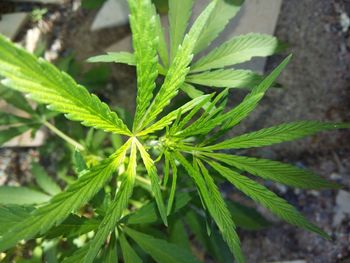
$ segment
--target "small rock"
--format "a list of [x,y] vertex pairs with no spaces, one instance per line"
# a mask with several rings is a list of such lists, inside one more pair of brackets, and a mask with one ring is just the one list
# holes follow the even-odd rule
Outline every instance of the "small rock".
[[350,19],[348,15],[346,14],[348,13],[342,12],[340,15],[340,23],[342,30],[343,33],[347,32],[350,26]]
[[128,23],[128,15],[129,13],[128,8],[126,4],[126,1],[114,0],[107,0],[102,7],[96,16],[95,20],[93,22],[91,27],[91,31],[94,31],[99,30],[105,28],[117,26],[124,25]]
[[346,216],[346,214],[350,215],[350,193],[343,190],[340,190],[336,198],[336,202],[335,213],[333,220],[333,226],[339,225]]

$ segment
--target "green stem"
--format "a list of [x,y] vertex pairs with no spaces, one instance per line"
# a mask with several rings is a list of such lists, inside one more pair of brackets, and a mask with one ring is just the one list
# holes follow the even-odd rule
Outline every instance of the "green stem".
[[47,121],[44,121],[43,124],[54,133],[61,138],[67,142],[72,145],[77,149],[81,151],[83,151],[85,150],[84,146],[67,135],[58,129],[53,125]]

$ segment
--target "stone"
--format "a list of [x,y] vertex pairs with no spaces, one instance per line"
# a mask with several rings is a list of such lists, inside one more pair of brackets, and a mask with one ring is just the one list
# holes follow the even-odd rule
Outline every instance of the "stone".
[[91,27],[91,31],[94,31],[106,28],[124,25],[128,23],[128,18],[129,12],[127,4],[127,1],[119,0],[107,0],[99,11],[94,20]]
[[333,226],[335,226],[339,225],[342,221],[342,220],[346,218],[346,215],[350,216],[350,193],[346,191],[342,190],[340,190],[337,195],[336,200],[335,212],[333,220]]
[[0,33],[4,35],[13,40],[23,25],[27,20],[28,16],[28,13],[24,12],[19,12],[17,13],[13,13],[9,14],[1,15],[0,26]]

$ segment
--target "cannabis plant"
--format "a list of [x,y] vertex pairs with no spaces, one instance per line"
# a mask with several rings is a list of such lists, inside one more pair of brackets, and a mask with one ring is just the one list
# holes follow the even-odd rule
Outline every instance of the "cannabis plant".
[[[250,71],[230,67],[257,57],[268,56],[283,50],[284,46],[275,37],[254,33],[235,37],[201,56],[238,11],[243,1],[239,0],[213,0],[204,10],[187,32],[194,0],[169,0],[169,42],[166,36],[155,8],[150,0],[128,0],[134,53],[120,52],[90,58],[90,62],[115,62],[136,66],[137,78],[137,93],[135,114],[132,122],[129,126],[124,118],[72,79],[69,75],[42,59],[34,56],[0,36],[0,73],[3,77],[4,94],[11,90],[22,92],[37,103],[49,105],[47,110],[20,102],[16,106],[21,107],[35,117],[26,119],[2,115],[2,121],[20,132],[24,129],[45,125],[75,148],[76,162],[79,174],[63,191],[53,182],[39,177],[38,184],[53,196],[29,209],[16,206],[3,207],[5,227],[1,226],[0,251],[6,251],[21,241],[40,237],[49,240],[53,239],[67,242],[73,238],[85,235],[84,243],[64,254],[57,254],[57,258],[66,262],[117,262],[119,258],[126,262],[149,262],[149,257],[158,262],[199,262],[191,252],[188,233],[194,233],[200,243],[217,262],[230,262],[225,246],[221,241],[221,236],[238,262],[245,262],[236,228],[240,221],[256,220],[243,213],[246,219],[238,218],[242,207],[224,199],[218,185],[224,182],[232,183],[235,191],[242,192],[280,218],[291,224],[316,233],[327,239],[329,235],[308,220],[291,205],[253,178],[257,177],[298,188],[309,189],[338,188],[337,184],[325,180],[309,171],[276,161],[249,157],[240,155],[239,149],[263,147],[304,137],[326,130],[349,128],[348,124],[313,121],[299,121],[275,126],[229,138],[227,133],[251,113],[291,59],[290,55],[266,77]],[[87,148],[61,131],[47,119],[56,118],[58,113],[62,113],[70,120],[79,122],[84,126],[123,136],[123,142],[109,157],[88,162]],[[241,103],[232,108],[226,105],[230,88],[247,88],[249,92]],[[217,93],[204,93],[203,86],[224,88]],[[189,98],[185,99],[178,93],[187,94]],[[53,111],[53,115],[47,114],[48,110]]]

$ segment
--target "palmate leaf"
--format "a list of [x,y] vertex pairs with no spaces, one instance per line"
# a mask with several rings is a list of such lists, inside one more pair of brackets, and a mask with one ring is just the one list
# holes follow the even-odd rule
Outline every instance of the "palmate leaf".
[[137,136],[143,136],[163,129],[167,126],[168,126],[178,117],[179,113],[183,114],[191,110],[199,104],[201,103],[209,97],[211,96],[209,95],[203,95],[198,97],[197,97],[185,104],[179,108],[171,112],[144,130],[138,133]]
[[235,37],[218,47],[213,50],[207,55],[203,57],[194,63],[191,67],[191,72],[197,72],[204,71],[217,68],[221,68],[232,65],[248,61],[254,57],[263,57],[267,56],[272,55],[284,49],[284,45],[279,42],[276,37],[260,34],[254,33],[249,34]]
[[119,240],[120,244],[123,255],[124,262],[127,263],[142,263],[142,261],[133,248],[131,247],[123,233],[121,235],[120,233]]
[[93,239],[89,243],[89,248],[85,257],[83,261],[85,263],[92,263],[94,259],[98,253],[100,248],[107,238],[110,233],[115,227],[118,221],[121,217],[125,208],[127,207],[128,203],[133,191],[135,181],[137,162],[136,157],[137,151],[135,141],[132,141],[130,157],[126,175],[121,184],[116,195],[115,199],[111,205],[108,209],[106,214],[101,223]]
[[136,65],[136,61],[135,56],[133,53],[125,52],[107,52],[107,54],[90,57],[87,61],[87,62],[94,63],[107,62],[111,62],[125,64],[132,66],[134,66]]
[[322,131],[339,129],[342,128],[349,128],[350,124],[340,123],[325,123],[317,121],[301,121],[285,124],[279,125],[253,132],[241,135],[214,145],[205,147],[205,149],[209,150],[232,149],[239,149],[259,147],[267,146],[279,143],[298,139],[304,137],[309,136]]
[[[250,112],[254,110],[258,103],[263,97],[268,88],[274,83],[276,79],[280,74],[283,69],[288,63],[291,58],[291,55],[284,59],[278,67],[271,72],[261,83],[252,89],[252,90],[239,105],[227,112],[222,114],[212,115],[206,116],[204,115],[208,115],[208,108],[202,117],[197,120],[191,125],[184,130],[179,133],[183,136],[197,135],[200,134],[207,134],[215,128],[222,124],[218,133],[210,138],[206,143],[213,141],[249,115]],[[213,101],[211,105],[215,105],[215,101]]]
[[236,15],[244,1],[245,0],[217,0],[217,4],[208,21],[206,26],[197,42],[194,52],[196,54],[208,47],[213,40],[217,38],[220,32],[221,33],[232,18]]
[[157,262],[160,263],[168,262],[166,263],[199,263],[199,261],[187,250],[174,244],[169,243],[165,240],[159,239],[154,237],[137,231],[130,228],[124,228],[125,233],[129,236],[147,253]]
[[225,114],[229,118],[223,117],[226,122],[222,129],[223,130],[227,130],[231,128],[247,117],[256,107],[260,101],[264,96],[266,92],[273,84],[279,76],[284,68],[285,68],[291,59],[292,55],[290,55],[286,58],[266,77],[264,79],[258,86],[254,87],[252,91],[248,94],[240,104]]
[[150,103],[153,96],[153,91],[155,87],[155,81],[158,75],[158,58],[157,54],[158,46],[158,42],[156,26],[156,16],[154,7],[150,0],[143,0],[139,1],[133,0],[128,0],[130,11],[130,23],[132,32],[133,42],[137,73],[137,88],[136,111],[134,120],[133,129],[137,128],[141,119]]
[[225,70],[221,69],[217,70],[205,72],[202,73],[189,75],[186,79],[186,82],[188,82],[205,86],[215,87],[244,88],[251,88],[259,84],[262,80],[262,76],[255,73],[249,70],[235,70],[229,69]]
[[148,175],[151,181],[151,186],[159,211],[160,215],[165,225],[167,225],[167,214],[163,200],[161,191],[159,178],[157,173],[157,169],[154,163],[154,162],[149,155],[146,150],[142,145],[142,144],[137,141],[136,143],[141,155],[141,157],[148,173]]
[[84,125],[98,128],[107,131],[127,135],[131,134],[126,126],[116,113],[112,112],[106,104],[101,102],[97,96],[91,94],[83,87],[77,84],[70,76],[65,73],[60,71],[50,63],[40,58],[39,59],[29,53],[23,49],[14,45],[2,36],[0,36],[0,75],[5,77],[2,84],[13,89],[29,94],[31,98],[38,102],[48,104],[51,109],[60,112],[65,113],[69,119],[79,121]]
[[270,180],[290,186],[299,188],[304,189],[315,189],[338,188],[339,185],[328,181],[316,175],[310,171],[303,169],[287,164],[279,162],[266,159],[261,159],[243,156],[232,155],[216,153],[203,153],[208,157],[216,159],[216,160],[237,168],[242,171],[245,171],[253,175],[259,176],[265,179]]
[[0,239],[0,251],[3,251],[11,247],[21,240],[27,240],[33,237],[39,233],[41,234],[45,232],[55,225],[60,224],[64,219],[68,217],[70,213],[75,211],[88,201],[103,187],[110,177],[111,175],[124,160],[126,152],[130,145],[130,140],[114,154],[106,160],[95,166],[88,171],[84,172],[82,176],[74,183],[69,186],[66,190],[53,197],[48,204],[41,207],[32,213],[31,216],[19,224],[8,230]]
[[195,44],[203,29],[210,14],[215,6],[216,2],[215,1],[208,5],[208,6],[198,18],[192,27],[190,31],[185,37],[182,45],[177,52],[172,64],[169,69],[165,77],[164,82],[156,96],[154,100],[146,112],[142,120],[142,124],[140,128],[143,128],[154,120],[158,115],[170,102],[173,97],[177,95],[178,91],[183,83],[187,74],[189,70],[188,66],[192,59],[193,55],[192,55]]
[[195,0],[169,0],[169,16],[168,14],[169,22],[170,44],[170,56],[172,60],[175,56],[179,47],[182,43],[192,12],[192,8]]
[[[230,216],[227,215],[225,211],[225,204],[223,204],[215,185],[212,180],[206,181],[202,176],[200,172],[196,169],[178,152],[174,152],[174,155],[188,173],[195,183],[198,189],[200,196],[204,203],[210,214],[213,218],[219,229],[224,239],[238,262],[245,262],[245,260],[240,247],[240,243],[239,238],[234,228],[235,226]],[[206,179],[209,179],[208,175],[206,175]]]
[[303,228],[316,233],[329,240],[329,236],[322,230],[316,226],[311,223],[302,215],[291,205],[289,203],[272,192],[265,187],[246,177],[239,174],[234,171],[215,162],[208,161],[209,165],[212,167],[232,184],[239,190],[260,204],[268,209],[277,216],[289,223],[296,226]]

